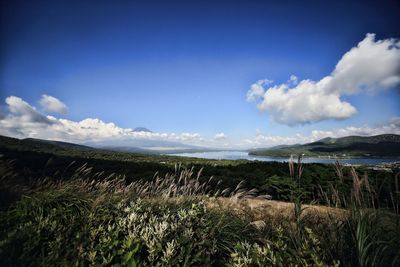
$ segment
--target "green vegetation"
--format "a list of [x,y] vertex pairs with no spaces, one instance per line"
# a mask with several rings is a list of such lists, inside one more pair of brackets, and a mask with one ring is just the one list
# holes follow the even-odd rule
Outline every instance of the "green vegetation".
[[266,149],[261,149],[250,151],[251,155],[279,157],[289,157],[292,155],[303,155],[307,157],[326,157],[328,156],[340,158],[357,157],[400,157],[400,135],[386,134],[369,137],[351,136],[340,138],[325,138],[309,144],[288,146]]
[[[61,187],[42,190],[20,200],[7,213],[3,213],[0,249],[3,265],[11,265],[16,262],[22,265],[108,265],[119,264],[131,266],[222,266],[231,263],[233,267],[247,259],[237,251],[247,244],[256,246],[258,238],[264,238],[265,242],[278,240],[283,236],[290,238],[291,232],[282,227],[269,231],[253,227],[248,220],[241,218],[226,210],[210,210],[201,199],[189,198],[177,203],[147,199],[95,189],[87,191],[76,185],[65,184]],[[318,244],[315,237],[305,236],[301,241],[307,248],[298,248],[299,252],[307,254],[308,259],[302,259],[295,249],[295,240],[283,239],[273,247],[259,245],[263,253],[267,253],[265,258],[260,257],[256,260],[263,263],[269,262],[268,256],[281,255],[279,261],[294,265],[298,259],[311,263],[324,261],[317,252]],[[287,251],[280,255],[279,249],[286,247]]]
[[[365,266],[398,266],[400,262],[400,239],[400,209],[399,170],[394,167],[389,171],[378,171],[367,168],[344,167],[340,165],[302,164],[300,160],[288,164],[259,162],[206,160],[122,153],[38,143],[34,140],[4,139],[0,146],[2,156],[0,160],[0,266],[51,266],[55,265],[74,266]],[[275,201],[268,201],[257,195],[270,194]],[[327,205],[317,207],[306,203]],[[283,203],[275,200],[285,200],[291,203]]]

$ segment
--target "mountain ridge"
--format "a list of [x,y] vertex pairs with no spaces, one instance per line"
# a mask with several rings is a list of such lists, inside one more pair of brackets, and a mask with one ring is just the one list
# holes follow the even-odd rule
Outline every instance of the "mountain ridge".
[[400,135],[392,134],[380,134],[382,135],[366,136],[348,136],[337,138],[327,137],[314,142],[298,145],[298,144],[290,146],[251,150],[249,153],[250,155],[280,157],[288,157],[293,154],[296,155],[304,154],[305,157],[384,157],[400,157]]

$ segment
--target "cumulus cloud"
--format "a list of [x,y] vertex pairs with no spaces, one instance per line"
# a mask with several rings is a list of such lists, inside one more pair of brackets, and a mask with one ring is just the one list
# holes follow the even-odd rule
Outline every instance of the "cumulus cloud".
[[50,124],[53,122],[50,120],[44,115],[37,111],[35,107],[33,107],[26,102],[20,98],[15,96],[11,96],[6,98],[6,102],[8,106],[9,111],[13,114],[12,117],[16,117],[21,121],[31,123]]
[[247,101],[251,102],[263,96],[264,92],[264,86],[266,86],[274,82],[272,80],[264,79],[265,80],[260,80],[255,83],[251,85],[251,89],[247,92]]
[[280,136],[266,135],[258,132],[254,139],[245,139],[244,142],[249,145],[253,147],[266,147],[285,144],[289,145],[294,144],[298,144],[314,142],[327,137],[331,137],[336,138],[355,135],[358,136],[370,136],[384,134],[400,134],[400,118],[397,117],[381,125],[373,127],[367,125],[359,127],[350,126],[329,131],[313,130],[309,135],[305,135],[297,134],[293,136]]
[[222,132],[221,133],[217,133],[214,138],[214,140],[217,140],[218,141],[226,139],[226,135]]
[[138,140],[146,140],[171,141],[189,143],[197,143],[205,140],[197,133],[160,133],[145,131],[136,131],[132,129],[119,127],[112,122],[108,123],[96,118],[89,118],[79,121],[73,121],[42,114],[34,107],[20,98],[15,96],[6,97],[6,103],[10,113],[0,117],[0,134],[20,138],[30,137],[81,143],[90,141],[95,142],[109,141]]
[[247,100],[257,102],[257,107],[262,111],[268,111],[274,120],[282,124],[293,125],[322,121],[328,119],[346,119],[357,113],[356,108],[350,103],[343,100],[341,96],[367,92],[375,93],[379,91],[398,87],[400,83],[400,41],[396,39],[375,40],[375,34],[367,34],[365,38],[355,47],[343,55],[331,74],[318,81],[308,80],[308,79],[298,82],[297,77],[292,75],[286,83],[269,87],[259,82],[253,84],[247,94]]
[[375,34],[367,34],[364,40],[359,43],[358,46],[353,48],[345,54],[336,66],[332,74],[332,81],[328,85],[328,89],[332,92],[347,94],[356,93],[362,90],[381,90],[396,87],[400,82],[400,41],[395,39],[375,40]]
[[47,95],[43,94],[41,99],[40,102],[40,104],[44,110],[48,112],[59,113],[66,113],[68,109],[66,105],[58,99],[52,96]]

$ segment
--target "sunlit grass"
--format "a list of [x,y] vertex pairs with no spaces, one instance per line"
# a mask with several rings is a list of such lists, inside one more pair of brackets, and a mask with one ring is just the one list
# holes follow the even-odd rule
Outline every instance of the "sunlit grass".
[[[202,170],[196,171],[177,165],[174,172],[161,177],[156,173],[152,180],[139,180],[128,184],[123,176],[98,174],[84,164],[68,179],[55,179],[51,177],[33,181],[22,186],[15,179],[11,169],[2,169],[2,191],[19,192],[7,209],[1,212],[0,249],[1,265],[45,266],[52,265],[84,266],[105,265],[153,266],[397,266],[400,262],[399,253],[400,219],[396,210],[381,210],[374,207],[375,192],[368,183],[368,177],[360,178],[355,170],[351,170],[351,177],[344,177],[340,164],[336,164],[338,180],[353,179],[353,187],[346,194],[337,189],[334,195],[323,192],[333,207],[306,205],[302,203],[301,191],[293,191],[292,203],[267,200],[263,197],[258,197],[255,190],[247,190],[241,182],[234,188],[221,188],[219,182],[211,178],[202,177]],[[290,160],[289,166],[292,177],[300,188],[303,166],[299,157],[297,166]],[[393,208],[397,205],[393,197]]]

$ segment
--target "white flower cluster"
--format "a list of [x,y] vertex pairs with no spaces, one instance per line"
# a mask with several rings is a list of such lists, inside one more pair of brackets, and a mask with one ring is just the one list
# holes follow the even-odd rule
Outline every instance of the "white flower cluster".
[[282,259],[280,255],[276,255],[276,253],[273,249],[270,243],[267,243],[263,245],[260,245],[256,243],[251,244],[245,241],[246,242],[241,242],[237,244],[236,248],[231,255],[231,265],[236,267],[255,266],[279,266],[279,263],[282,263]]
[[139,243],[143,245],[147,252],[147,262],[153,266],[168,266],[173,265],[184,260],[182,257],[186,251],[185,250],[192,242],[195,238],[196,232],[194,227],[199,226],[202,217],[207,211],[205,203],[202,202],[194,203],[188,208],[182,208],[176,212],[172,212],[165,206],[160,206],[155,210],[154,206],[149,206],[143,205],[142,200],[139,199],[128,204],[121,208],[122,214],[117,222],[118,225],[126,231],[124,242],[135,243]]

